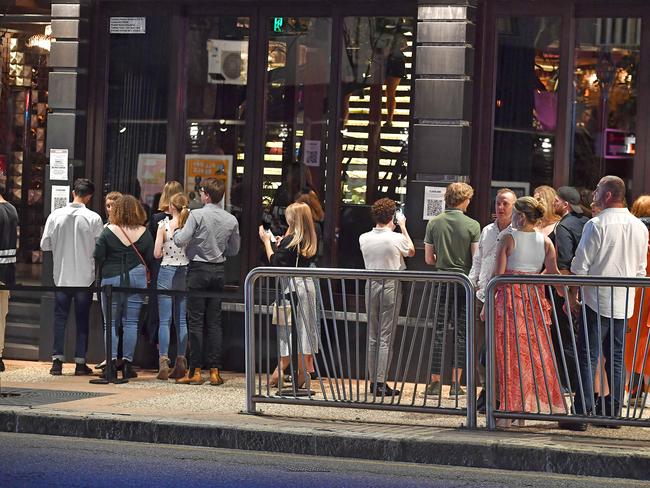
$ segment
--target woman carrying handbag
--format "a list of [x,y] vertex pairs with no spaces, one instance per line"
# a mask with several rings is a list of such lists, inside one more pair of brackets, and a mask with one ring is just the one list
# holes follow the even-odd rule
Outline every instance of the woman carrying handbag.
[[[145,227],[146,215],[139,201],[131,195],[124,195],[115,201],[110,224],[105,227],[97,242],[94,254],[97,268],[101,270],[101,286],[108,285],[146,290],[149,278],[149,267],[153,259],[153,239]],[[139,314],[144,301],[143,295],[138,293],[125,295],[121,293],[115,293],[112,303],[112,360],[114,364],[112,371],[116,371],[118,340],[117,325],[121,316],[123,329],[123,377],[127,379],[137,376],[133,370],[132,364],[137,340]],[[105,317],[107,304],[104,296],[102,296],[102,307]]]
[[[296,386],[300,389],[306,382],[306,373],[311,376],[314,371],[313,355],[319,351],[320,331],[316,312],[317,308],[316,291],[313,278],[294,277],[281,279],[282,294],[294,293],[293,305],[293,311],[285,305],[278,306],[278,334],[280,345],[280,368],[283,373],[290,363],[291,332],[292,322],[298,334],[298,376]],[[294,203],[287,207],[285,214],[289,226],[284,236],[280,239],[276,246],[272,244],[270,234],[260,225],[259,235],[264,245],[265,251],[271,265],[281,267],[309,267],[316,257],[318,245],[310,207],[303,203]],[[276,368],[271,379],[271,386],[277,386],[280,372]],[[293,321],[283,316],[287,314],[293,312]]]

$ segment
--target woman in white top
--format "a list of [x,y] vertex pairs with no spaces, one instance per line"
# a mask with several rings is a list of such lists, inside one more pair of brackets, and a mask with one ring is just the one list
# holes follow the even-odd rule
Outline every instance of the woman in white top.
[[[497,288],[495,330],[498,390],[500,395],[500,409],[513,412],[556,413],[565,413],[566,409],[561,391],[550,332],[550,306],[546,299],[543,285],[505,285]],[[517,200],[514,206],[512,221],[513,232],[502,237],[497,250],[496,274],[539,274],[544,267],[547,274],[559,274],[554,246],[548,237],[535,229],[544,214],[543,204],[531,197],[522,197]]]
[[[163,380],[170,378],[181,378],[185,375],[187,364],[185,356],[188,334],[186,315],[186,296],[180,295],[158,295],[159,321],[159,371],[157,378]],[[189,215],[188,200],[184,194],[179,193],[172,196],[169,201],[169,210],[172,218],[167,217],[159,222],[154,249],[154,256],[158,259],[162,258],[157,284],[158,290],[186,290],[186,274],[189,261],[183,248],[176,246],[172,238],[174,231],[183,227]],[[177,355],[173,370],[170,370],[169,351],[170,333],[172,318],[176,327],[177,337]]]

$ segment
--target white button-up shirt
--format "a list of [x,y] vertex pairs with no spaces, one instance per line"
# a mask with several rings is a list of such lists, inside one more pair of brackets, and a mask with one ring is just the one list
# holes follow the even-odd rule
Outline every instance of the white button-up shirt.
[[[625,208],[608,208],[585,224],[582,237],[571,265],[571,272],[577,275],[616,277],[646,277],[648,241],[648,228]],[[635,288],[631,287],[627,288],[613,288],[613,308],[612,301],[611,287],[584,287],[584,301],[592,310],[605,317],[617,319],[631,318],[634,308]]]
[[478,248],[473,257],[472,266],[468,277],[476,289],[476,296],[481,302],[485,302],[485,289],[489,281],[493,277],[496,261],[496,253],[499,240],[504,233],[508,233],[512,231],[511,225],[507,227],[501,232],[496,222],[486,225],[482,231],[479,239]]

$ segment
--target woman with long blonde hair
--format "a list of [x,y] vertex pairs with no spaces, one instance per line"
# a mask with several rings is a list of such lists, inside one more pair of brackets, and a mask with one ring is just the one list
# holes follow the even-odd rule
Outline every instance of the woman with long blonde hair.
[[[273,247],[271,234],[260,225],[258,234],[263,243],[268,260],[272,266],[287,267],[309,267],[316,256],[318,244],[310,207],[304,203],[293,203],[286,208],[285,216],[289,226],[284,236],[277,238],[277,244]],[[308,377],[311,377],[314,372],[313,354],[317,353],[319,349],[320,331],[316,312],[317,308],[316,289],[313,279],[305,278],[286,279],[281,293],[294,292],[293,319],[298,335],[298,370],[297,387],[302,387]],[[280,366],[274,371],[271,381],[272,386],[277,385],[280,374],[289,366],[291,353],[291,328],[286,326],[277,326],[280,345]]]
[[556,224],[560,221],[560,216],[556,214],[553,207],[553,203],[557,194],[555,189],[545,184],[534,189],[533,195],[536,200],[541,203],[544,209],[544,214],[536,226],[536,229],[546,237],[548,237],[554,229]]
[[[187,364],[185,356],[188,334],[186,316],[186,297],[181,295],[160,295],[158,299],[159,321],[158,337],[159,341],[159,372],[157,378],[161,380],[184,378],[187,370]],[[172,239],[174,232],[184,226],[190,213],[188,198],[182,193],[177,193],[170,198],[167,204],[167,208],[171,215],[171,220],[168,216],[159,223],[154,248],[154,257],[162,260],[157,280],[157,289],[162,290],[177,290],[184,291],[186,287],[186,277],[189,260],[186,255],[184,247],[177,246]],[[170,361],[168,356],[172,318],[176,327],[177,339],[177,355],[173,370],[170,370]]]

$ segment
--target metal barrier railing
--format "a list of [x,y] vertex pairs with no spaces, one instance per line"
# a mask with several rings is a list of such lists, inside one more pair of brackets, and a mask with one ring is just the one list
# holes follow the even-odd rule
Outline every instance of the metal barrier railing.
[[[650,338],[647,333],[650,304],[645,288],[650,288],[650,278],[608,278],[576,276],[526,275],[504,275],[491,279],[486,291],[487,397],[487,425],[490,430],[515,420],[548,420],[564,422],[566,427],[573,428],[589,423],[606,426],[632,425],[650,426],[650,412],[644,407],[648,394],[647,375],[644,381]],[[627,375],[624,358],[628,336],[634,337],[634,345],[627,344],[628,357],[632,352],[632,373]],[[578,297],[572,308],[565,298],[572,295]],[[636,299],[629,292],[637,288]],[[624,403],[627,385],[628,401]]]
[[[257,403],[276,403],[424,412],[467,416],[467,427],[476,426],[476,398],[474,356],[474,308],[473,287],[465,275],[454,273],[265,267],[251,270],[245,282],[247,394],[247,411],[255,413]],[[460,386],[464,370],[466,377],[467,396]],[[448,392],[443,396],[443,383],[451,384]]]

